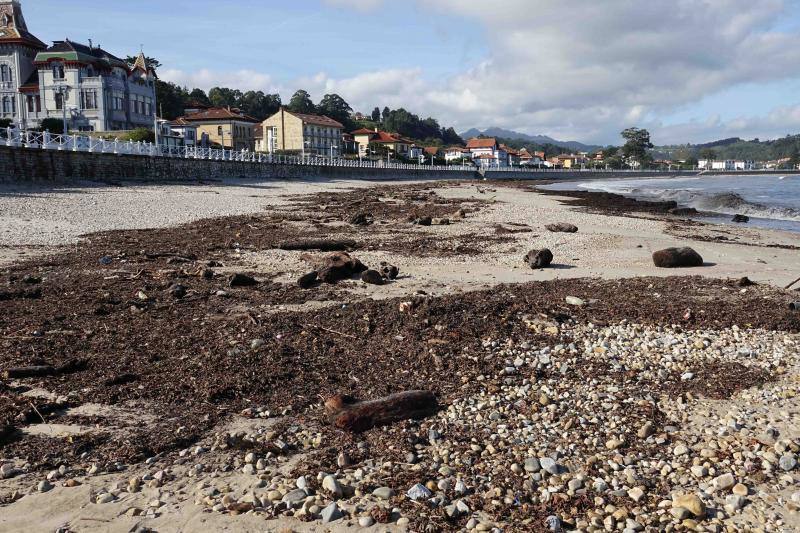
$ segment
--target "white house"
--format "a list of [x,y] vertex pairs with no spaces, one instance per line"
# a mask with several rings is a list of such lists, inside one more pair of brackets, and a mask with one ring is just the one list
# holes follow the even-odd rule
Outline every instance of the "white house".
[[444,155],[446,163],[450,163],[456,161],[469,161],[471,158],[471,150],[462,147],[456,146],[455,147],[451,147],[445,150]]
[[491,167],[507,167],[509,164],[509,156],[507,151],[498,145],[496,139],[492,138],[472,138],[467,143],[467,148],[470,152],[471,157],[478,165],[486,168]]
[[181,117],[169,123],[169,126],[172,132],[181,138],[184,146],[196,146],[198,143],[198,133],[197,126],[191,123],[186,121]]
[[751,160],[722,160],[720,161],[703,159],[698,161],[698,167],[709,170],[724,171],[743,171],[752,170],[756,168],[755,162]]

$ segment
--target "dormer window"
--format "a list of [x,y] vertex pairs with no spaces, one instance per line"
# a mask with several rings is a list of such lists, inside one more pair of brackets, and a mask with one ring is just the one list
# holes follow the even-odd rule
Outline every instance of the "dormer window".
[[60,63],[57,63],[52,65],[52,71],[54,80],[63,80],[65,77],[65,72],[64,65]]

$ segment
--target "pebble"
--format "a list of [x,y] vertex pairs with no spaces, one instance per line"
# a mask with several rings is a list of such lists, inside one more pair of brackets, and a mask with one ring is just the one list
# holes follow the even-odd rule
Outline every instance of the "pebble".
[[674,508],[681,508],[685,509],[694,516],[698,518],[703,518],[706,513],[706,505],[696,494],[684,494],[674,498],[672,504]]
[[735,485],[735,479],[731,473],[727,473],[714,478],[712,483],[717,490],[727,490]]
[[416,484],[407,491],[407,497],[414,501],[428,499],[432,497],[432,492],[428,488],[421,484]]
[[343,515],[337,504],[333,502],[323,509],[320,514],[322,523],[330,523],[343,518]]
[[340,484],[333,475],[329,475],[324,477],[322,484],[322,488],[333,496],[338,499],[342,497],[343,493],[343,490]]
[[394,492],[391,488],[387,487],[380,487],[375,489],[372,493],[374,497],[384,500],[388,500],[394,496]]
[[542,469],[549,473],[556,476],[559,472],[559,467],[555,460],[549,457],[544,457],[539,460]]
[[43,480],[38,483],[37,488],[38,492],[42,493],[47,492],[53,489],[53,485],[48,481],[47,480]]
[[788,453],[781,456],[779,461],[779,465],[781,469],[788,472],[789,471],[794,470],[797,465],[796,455],[792,453]]

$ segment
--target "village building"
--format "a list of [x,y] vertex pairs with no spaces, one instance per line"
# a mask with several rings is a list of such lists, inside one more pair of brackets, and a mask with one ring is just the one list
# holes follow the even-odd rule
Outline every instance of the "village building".
[[170,123],[170,128],[174,134],[180,136],[183,140],[183,145],[189,147],[198,146],[198,137],[197,126],[186,121],[181,117],[178,118]]
[[284,152],[292,152],[333,157],[340,156],[343,152],[343,134],[344,126],[336,120],[325,116],[296,113],[282,109],[261,123],[263,134],[262,149],[267,153]]
[[537,151],[531,152],[526,148],[522,148],[519,153],[520,161],[520,166],[542,166],[545,160],[545,153],[542,151]]
[[179,118],[176,122],[189,125],[196,128],[196,137],[202,146],[215,146],[238,151],[244,150],[255,151],[255,130],[259,121],[235,108],[211,107]]
[[155,118],[155,74],[141,53],[133,65],[90,43],[86,45],[67,40],[54,42],[50,48],[29,32],[18,0],[0,0],[0,118],[10,119],[15,125],[24,128],[36,127],[46,118],[65,120],[68,128],[81,131],[106,131],[127,130],[143,127],[153,129]]
[[358,146],[359,157],[366,157],[370,155],[389,153],[397,157],[406,159],[411,158],[411,150],[414,145],[413,141],[404,138],[397,134],[381,131],[377,127],[373,130],[364,128],[351,132]]
[[466,162],[471,160],[471,151],[468,149],[460,146],[448,147],[444,152],[444,158],[447,163],[456,162]]
[[471,158],[480,166],[484,168],[497,167],[505,167],[509,166],[509,157],[507,149],[499,146],[495,138],[474,138],[467,141],[467,148],[471,154]]

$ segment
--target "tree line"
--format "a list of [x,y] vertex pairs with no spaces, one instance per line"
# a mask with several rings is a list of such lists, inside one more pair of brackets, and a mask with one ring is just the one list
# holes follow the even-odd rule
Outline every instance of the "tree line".
[[[373,125],[358,122],[354,119],[352,107],[338,94],[325,94],[319,102],[315,104],[309,92],[301,89],[295,92],[285,107],[279,94],[269,94],[262,91],[244,91],[222,87],[215,87],[206,92],[198,88],[190,90],[173,83],[157,80],[157,97],[160,116],[168,120],[173,120],[185,114],[185,110],[198,103],[209,106],[236,108],[260,121],[264,120],[284,107],[290,112],[323,115],[331,118],[343,124],[345,131],[351,132],[361,127]],[[384,130],[430,144],[443,145],[463,144],[463,140],[452,127],[443,128],[436,119],[429,117],[424,119],[402,108],[392,110],[385,106],[382,112],[376,107],[371,116],[372,122]]]

